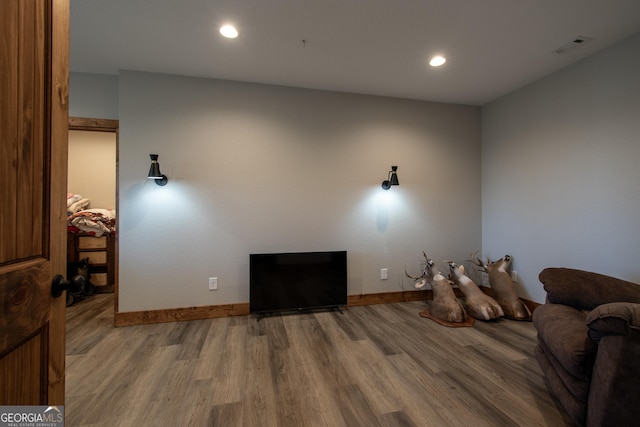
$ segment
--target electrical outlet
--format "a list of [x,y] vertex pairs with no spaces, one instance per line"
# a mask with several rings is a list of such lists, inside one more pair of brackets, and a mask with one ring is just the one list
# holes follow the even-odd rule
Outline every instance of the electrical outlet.
[[210,277],[209,280],[209,290],[217,290],[218,288],[218,281],[217,277]]
[[518,280],[518,275],[517,271],[512,271],[511,274],[511,278],[512,282],[517,282]]
[[387,280],[388,278],[388,269],[386,268],[382,268],[380,271],[380,276],[381,280]]

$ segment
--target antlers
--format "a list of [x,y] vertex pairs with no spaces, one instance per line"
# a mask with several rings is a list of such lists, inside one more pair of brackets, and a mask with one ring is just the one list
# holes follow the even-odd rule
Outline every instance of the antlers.
[[[480,268],[482,271],[487,272],[487,264],[483,263],[483,261],[477,258],[476,254],[477,256],[478,251],[475,251],[475,252],[471,254],[471,259],[466,261],[471,262]],[[487,258],[487,263],[489,264],[491,263],[488,257]]]
[[405,275],[410,278],[414,280],[417,280],[423,278],[427,274],[427,270],[431,267],[433,267],[434,262],[430,259],[429,259],[425,252],[423,251],[422,253],[425,260],[425,266],[421,273],[421,275],[416,277],[409,275],[405,268]]
[[409,278],[413,280],[417,280],[422,278],[424,274],[420,276],[413,276],[409,275],[407,271],[406,270],[406,266],[405,269],[405,275]]
[[417,290],[423,287],[428,283],[430,283],[433,278],[433,274],[432,269],[434,264],[432,260],[428,258],[428,257],[424,251],[422,253],[425,260],[425,265],[421,272],[421,275],[416,277],[409,275],[405,268],[405,275],[415,281],[414,286]]

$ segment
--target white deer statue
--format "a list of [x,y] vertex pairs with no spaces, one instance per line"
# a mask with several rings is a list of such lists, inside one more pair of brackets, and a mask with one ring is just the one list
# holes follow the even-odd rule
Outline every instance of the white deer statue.
[[420,276],[413,277],[405,271],[406,276],[414,280],[414,287],[418,289],[423,288],[426,284],[430,284],[433,292],[433,298],[429,305],[429,311],[432,316],[446,322],[457,323],[461,323],[467,321],[467,315],[464,308],[455,295],[448,279],[441,274],[434,265],[433,260],[429,259],[424,251],[425,266]]
[[483,320],[489,320],[504,316],[504,312],[500,305],[491,297],[483,292],[473,280],[465,274],[464,265],[459,265],[452,261],[446,261],[449,266],[449,279],[455,283],[465,296],[465,307],[468,314],[476,319]]
[[503,309],[505,317],[516,320],[531,320],[531,313],[527,307],[520,299],[512,282],[510,274],[510,267],[512,259],[511,255],[506,255],[493,263],[488,257],[486,263],[476,257],[477,252],[474,252],[470,261],[477,265],[480,269],[488,274],[489,283],[493,291],[493,297]]

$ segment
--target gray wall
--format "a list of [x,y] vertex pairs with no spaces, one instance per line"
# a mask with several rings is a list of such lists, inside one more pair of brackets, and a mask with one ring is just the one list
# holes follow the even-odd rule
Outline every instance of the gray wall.
[[69,77],[70,81],[69,90],[70,105],[69,106],[69,116],[74,117],[94,118],[118,120],[118,76],[113,75],[82,73],[71,72]]
[[[211,80],[128,72],[115,76],[71,74],[70,114],[78,117],[120,118],[121,311],[241,302],[248,301],[248,254],[252,252],[349,249],[349,294],[384,292],[411,288],[401,270],[417,271],[423,248],[435,259],[453,258],[461,261],[478,248],[494,259],[510,253],[519,276],[518,290],[521,296],[543,303],[545,297],[536,275],[547,266],[582,268],[640,282],[640,268],[635,258],[640,250],[640,174],[638,170],[640,123],[640,35],[636,35],[572,66],[482,107],[481,132],[478,108]],[[163,170],[171,179],[164,189],[144,180],[150,152],[158,152]],[[378,187],[391,164],[399,164],[400,187],[384,192]],[[219,276],[220,291],[206,292],[206,277]],[[390,267],[390,281],[380,281],[378,269]]]
[[482,237],[484,254],[497,258],[507,253],[515,256],[514,267],[520,277],[519,290],[521,296],[540,302],[544,302],[544,293],[537,276],[541,269],[551,266],[579,268],[640,282],[640,166],[640,38],[639,34],[567,68],[482,107]]
[[[129,311],[249,302],[249,253],[332,250],[348,250],[349,295],[411,290],[413,284],[403,276],[404,267],[417,274],[424,249],[436,260],[450,258],[462,261],[481,246],[480,145],[480,108],[205,79],[123,71],[118,75],[118,111],[120,123],[119,167],[120,269],[120,311]],[[157,153],[163,173],[170,179],[164,188],[146,179],[150,153]],[[398,165],[399,186],[385,192],[380,186],[391,165]],[[209,276],[218,277],[219,291],[207,291]],[[389,280],[380,280],[380,268],[389,268]]]

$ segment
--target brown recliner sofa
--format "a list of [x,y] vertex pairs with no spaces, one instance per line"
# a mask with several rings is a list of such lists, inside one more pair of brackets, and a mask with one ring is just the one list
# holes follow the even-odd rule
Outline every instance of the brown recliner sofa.
[[545,376],[548,386],[574,422],[579,425],[594,426],[637,426],[640,419],[640,285],[601,274],[566,268],[546,268],[538,275],[547,293],[547,301],[534,311],[532,321],[538,332],[538,344],[536,348],[536,357]]

